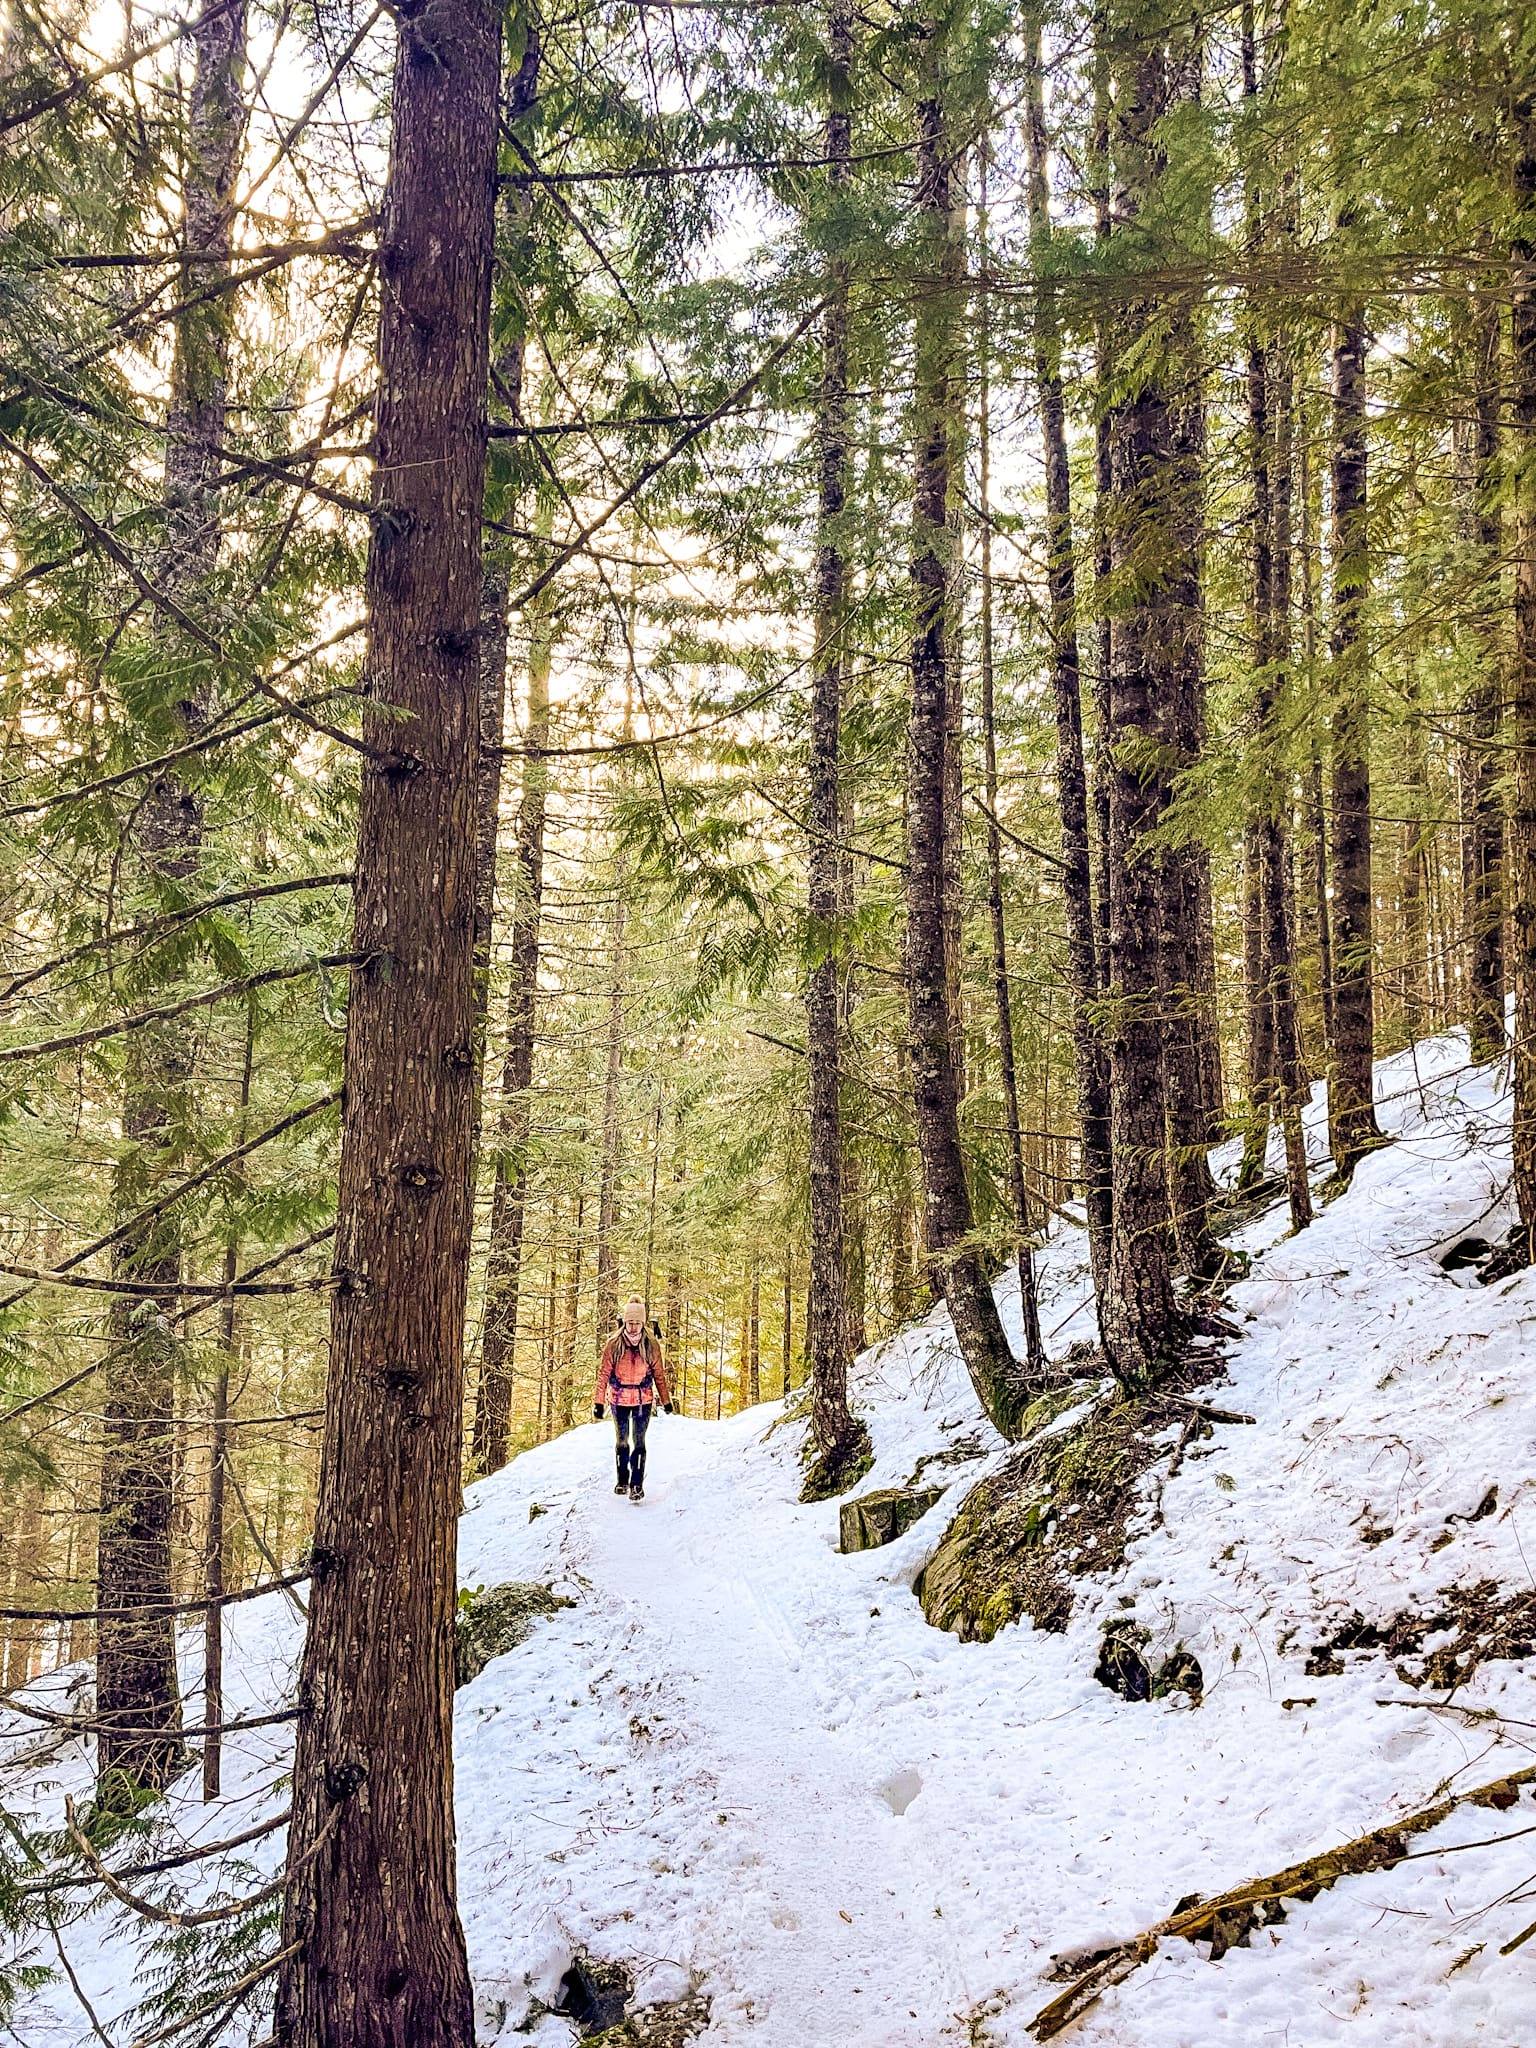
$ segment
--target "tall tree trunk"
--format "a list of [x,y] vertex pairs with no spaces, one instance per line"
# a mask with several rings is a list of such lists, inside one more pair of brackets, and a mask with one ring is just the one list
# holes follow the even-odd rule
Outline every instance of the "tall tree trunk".
[[[813,1475],[812,1492],[835,1490],[853,1469],[867,1440],[848,1403],[848,1288],[843,1144],[840,1095],[841,1047],[837,929],[841,890],[840,838],[842,823],[840,737],[847,575],[843,530],[848,470],[848,266],[839,254],[829,265],[828,303],[822,317],[820,386],[817,400],[818,514],[810,747],[808,905],[817,957],[806,984],[810,1140],[809,1197],[810,1267],[806,1309],[806,1356],[811,1385],[810,1438],[820,1470]],[[849,0],[833,0],[828,17],[828,116],[824,135],[830,185],[840,190],[850,177],[852,10]]]
[[[990,493],[991,408],[989,287],[984,284],[978,338],[978,488],[980,504],[980,681],[986,823],[987,883],[999,1065],[1006,1128],[1009,1182],[1014,1225],[1025,1367],[1038,1380],[1046,1365],[1041,1329],[1032,1237],[1031,1208],[1025,1171],[1016,1064],[1004,901],[996,742],[994,625]],[[981,247],[983,272],[991,270],[986,221],[986,159],[981,166]]]
[[[1291,807],[1289,780],[1277,753],[1266,787],[1270,827],[1265,837],[1260,879],[1264,921],[1263,943],[1272,1019],[1271,1031],[1277,1094],[1287,1165],[1287,1189],[1292,1228],[1299,1231],[1313,1220],[1303,1115],[1308,1089],[1301,1047],[1297,992],[1294,898],[1290,836]],[[1277,702],[1291,697],[1291,640],[1294,405],[1294,374],[1289,337],[1282,334],[1275,346],[1270,379],[1271,461],[1270,631],[1267,650],[1275,664],[1274,695]]]
[[599,1353],[613,1333],[617,1317],[619,1283],[617,1234],[622,1136],[620,1089],[625,1036],[625,897],[622,870],[617,878],[610,928],[610,972],[604,1093],[602,1116],[595,1291],[596,1346]]
[[[204,1727],[202,1764],[204,1801],[217,1800],[221,1794],[223,1698],[223,1611],[227,1557],[226,1500],[230,1453],[228,1418],[231,1366],[237,1355],[237,1298],[231,1290],[221,1302],[219,1355],[212,1392],[208,1494],[203,1547],[205,1596],[209,1603],[204,1616]],[[246,1141],[255,1049],[254,1016],[248,1013],[239,1103],[237,1144]],[[238,1245],[232,1238],[225,1249],[223,1273],[225,1287],[232,1290],[238,1269]]]
[[1467,1012],[1471,1057],[1478,1064],[1503,1055],[1506,1049],[1504,936],[1504,831],[1499,782],[1502,686],[1499,623],[1502,538],[1502,516],[1496,492],[1499,427],[1500,329],[1496,301],[1476,312],[1477,384],[1472,452],[1471,533],[1481,555],[1486,581],[1480,637],[1481,670],[1468,702],[1468,742],[1465,778],[1469,796],[1464,873],[1464,920],[1467,954]]
[[923,24],[924,97],[918,105],[917,202],[927,252],[916,317],[916,407],[914,464],[912,701],[908,736],[906,973],[915,1119],[924,1179],[926,1246],[949,1308],[961,1354],[985,1411],[1004,1437],[1015,1437],[1030,1394],[1028,1377],[1011,1354],[986,1272],[971,1240],[973,1215],[959,1131],[954,1017],[949,998],[945,936],[948,919],[945,802],[954,742],[949,665],[952,444],[960,396],[956,334],[959,256],[944,105],[949,85],[947,38],[938,19]]
[[[98,1798],[115,1804],[138,1786],[160,1790],[185,1764],[173,1618],[172,1553],[174,1407],[179,1345],[173,1320],[181,1277],[181,1220],[175,1210],[130,1230],[114,1249],[117,1275],[161,1291],[153,1298],[118,1297],[109,1322],[111,1361],[103,1376],[104,1433],[98,1551],[97,1605],[105,1612],[97,1632]],[[166,542],[158,581],[185,610],[198,611],[216,567],[220,540],[218,487],[225,440],[233,294],[216,288],[229,275],[233,242],[232,204],[245,131],[246,7],[237,1],[196,21],[183,179],[185,271],[187,306],[176,320],[164,479]],[[136,1033],[126,1044],[121,1120],[125,1150],[114,1180],[114,1207],[125,1218],[145,1207],[180,1167],[193,1064],[192,1039],[180,1022]],[[152,779],[137,815],[134,850],[150,884],[188,884],[200,865],[203,835],[202,796],[171,771]],[[196,683],[175,711],[183,734],[195,735],[212,709],[209,683]]]
[[1335,1031],[1329,1093],[1329,1125],[1335,1170],[1340,1181],[1348,1181],[1361,1157],[1384,1141],[1376,1119],[1373,1097],[1374,1029],[1372,855],[1369,677],[1364,611],[1369,578],[1369,541],[1367,525],[1366,336],[1363,313],[1351,312],[1336,331],[1333,359],[1334,415],[1332,465],[1334,599],[1331,650],[1333,675],[1332,854],[1332,929]]
[[480,0],[438,0],[429,13],[402,20],[394,82],[391,159],[381,229],[373,535],[367,564],[367,672],[380,709],[367,715],[355,883],[356,944],[373,962],[354,974],[348,1021],[329,1374],[296,1754],[275,2036],[283,2048],[473,2048],[474,2009],[455,1895],[452,1733],[453,1651],[465,1297],[473,1212],[475,837],[479,716],[480,529],[500,63],[497,15]]
[[1515,105],[1514,199],[1520,215],[1512,252],[1512,304],[1510,384],[1511,455],[1516,479],[1512,548],[1514,563],[1514,632],[1509,696],[1513,773],[1509,883],[1514,991],[1514,1043],[1513,1174],[1520,1224],[1526,1234],[1528,1254],[1536,1251],[1536,94],[1527,85]]
[[792,1369],[794,1322],[794,1257],[792,1247],[786,1247],[784,1260],[781,1329],[781,1398],[787,1399],[792,1390]]
[[[1168,1130],[1170,1211],[1179,1261],[1187,1273],[1212,1277],[1222,1270],[1223,1254],[1211,1231],[1208,1206],[1215,1194],[1207,1153],[1219,1134],[1221,1078],[1219,1052],[1214,1049],[1214,952],[1209,851],[1186,827],[1159,866],[1163,908],[1163,1067]],[[1172,318],[1168,361],[1172,459],[1165,481],[1170,553],[1165,568],[1168,623],[1166,681],[1163,688],[1165,746],[1174,771],[1188,770],[1201,758],[1206,739],[1204,613],[1206,423],[1204,363],[1188,315],[1176,310]],[[1171,49],[1170,100],[1198,100],[1203,45],[1180,37]]]
[[[1110,1365],[1123,1384],[1140,1385],[1162,1370],[1182,1331],[1171,1262],[1168,1139],[1180,1143],[1182,1115],[1169,1116],[1164,1063],[1171,1048],[1187,1043],[1183,1024],[1166,1016],[1167,1005],[1187,1001],[1190,953],[1177,924],[1188,915],[1181,868],[1148,840],[1163,826],[1173,798],[1172,766],[1187,744],[1189,669],[1199,631],[1198,550],[1189,513],[1189,431],[1179,412],[1190,401],[1183,350],[1171,339],[1109,403],[1109,534],[1112,576],[1124,592],[1113,615],[1108,714],[1111,757],[1109,979],[1105,990],[1114,1184],[1110,1277],[1100,1319]],[[1165,168],[1158,129],[1174,103],[1177,68],[1164,44],[1124,25],[1115,35],[1114,157],[1120,206],[1114,238],[1127,234]],[[1107,355],[1114,362],[1157,316],[1157,307],[1130,299],[1119,315]]]
[[761,1381],[761,1266],[759,1257],[754,1254],[751,1265],[747,1327],[746,1363],[747,1367],[747,1400],[749,1405],[756,1405],[762,1400]]
[[[1096,1297],[1101,1300],[1108,1276],[1112,1203],[1107,1062],[1093,1007],[1100,991],[1100,960],[1096,938],[1086,763],[1084,750],[1071,481],[1057,319],[1048,289],[1039,286],[1035,305],[1035,370],[1045,456],[1047,582],[1049,595],[1053,696],[1057,736],[1056,771],[1064,866],[1062,879],[1085,1208]],[[1031,21],[1027,99],[1028,209],[1037,281],[1051,243],[1046,122],[1039,19]]]
[[473,1467],[482,1474],[498,1470],[507,1460],[522,1255],[529,1181],[528,1148],[536,1039],[548,778],[549,692],[553,645],[552,612],[542,596],[529,608],[528,701],[525,760],[517,830],[515,899],[512,914],[512,949],[491,1210],[481,1362],[472,1443]]

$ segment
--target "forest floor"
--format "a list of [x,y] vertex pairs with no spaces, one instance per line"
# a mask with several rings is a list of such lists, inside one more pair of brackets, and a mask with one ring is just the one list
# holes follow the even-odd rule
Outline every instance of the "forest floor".
[[[1209,1400],[1255,1418],[1188,1444],[1176,1474],[1154,1465],[1123,1564],[1079,1579],[1064,1633],[1012,1625],[987,1644],[963,1643],[926,1625],[911,1585],[969,1484],[1007,1455],[980,1418],[941,1314],[864,1354],[854,1381],[878,1454],[866,1486],[945,1483],[942,1501],[892,1547],[845,1557],[837,1552],[837,1504],[799,1505],[798,1428],[772,1403],[721,1423],[657,1418],[644,1505],[614,1497],[608,1426],[578,1428],[469,1491],[460,1547],[465,1585],[544,1580],[574,1600],[459,1692],[457,1754],[462,1901],[484,2040],[564,2048],[574,2029],[546,2011],[577,1951],[625,1964],[642,2005],[697,1991],[710,2002],[707,2041],[798,2048],[1024,2044],[1030,2017],[1058,1991],[1051,1960],[1134,1937],[1182,1900],[1254,1878],[1536,1761],[1536,1661],[1530,1656],[1536,1557],[1536,1272],[1486,1287],[1438,1262],[1461,1237],[1503,1233],[1508,1162],[1498,1073],[1469,1070],[1455,1037],[1380,1065],[1381,1118],[1395,1138],[1300,1238],[1272,1208],[1234,1234],[1255,1263],[1226,1301],[1239,1330]],[[1087,2048],[1326,2048],[1530,2048],[1536,2039],[1536,1946],[1498,1952],[1536,1916],[1536,1844],[1527,1797],[1509,1812],[1461,1807],[1392,1869],[1346,1879],[1221,1957],[1172,1939],[1063,2037]],[[236,1742],[228,1801],[204,1810],[190,1777],[169,1803],[169,1825],[216,1839],[280,1803],[281,1733]],[[129,2042],[138,1933],[101,1914],[63,1929],[71,1960],[109,2038]],[[1142,1626],[1151,1664],[1182,1645],[1203,1667],[1204,1697],[1124,1701],[1093,1677],[1105,1620]],[[277,1704],[291,1675],[299,1624],[275,1599],[232,1612],[235,1708]],[[1041,1259],[1045,1322],[1055,1352],[1089,1331],[1082,1241],[1067,1230]],[[64,2048],[94,2037],[66,1983],[20,2006],[14,2026],[27,2048]],[[8,1797],[44,1815],[88,1779],[85,1753],[66,1747]]]

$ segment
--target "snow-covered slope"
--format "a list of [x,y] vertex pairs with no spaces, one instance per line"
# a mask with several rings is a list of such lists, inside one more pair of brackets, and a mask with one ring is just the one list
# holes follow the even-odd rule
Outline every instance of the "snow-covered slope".
[[[1275,1210],[1239,1234],[1255,1263],[1227,1304],[1241,1328],[1217,1402],[1255,1417],[1190,1448],[1114,1574],[1082,1580],[1065,1634],[1011,1626],[989,1644],[964,1644],[927,1626],[910,1585],[968,1484],[1001,1455],[956,1360],[942,1313],[862,1358],[855,1385],[879,1454],[868,1486],[905,1483],[923,1460],[970,1442],[974,1460],[926,1465],[946,1497],[894,1547],[844,1558],[837,1551],[837,1505],[798,1505],[797,1431],[770,1404],[720,1425],[658,1417],[644,1506],[613,1497],[609,1430],[584,1426],[470,1491],[460,1545],[465,1584],[547,1579],[576,1600],[458,1694],[461,1895],[486,2040],[568,2042],[564,2021],[529,2017],[580,1948],[628,1963],[646,2000],[701,1986],[713,2004],[709,2041],[793,2048],[935,2048],[940,2042],[1024,2043],[1054,1954],[1108,1945],[1159,1920],[1182,1898],[1256,1877],[1532,1760],[1536,1694],[1528,1658],[1486,1661],[1455,1694],[1407,1685],[1381,1650],[1308,1658],[1346,1619],[1439,1609],[1445,1587],[1536,1588],[1536,1393],[1526,1335],[1536,1319],[1536,1273],[1485,1290],[1448,1277],[1436,1254],[1469,1230],[1491,1239],[1508,1226],[1500,1076],[1470,1071],[1454,1037],[1382,1064],[1377,1082],[1393,1143],[1299,1239]],[[1175,1940],[1078,2023],[1067,2039],[1117,2048],[1179,2048],[1218,2041],[1289,2048],[1368,2042],[1375,2048],[1530,2048],[1536,2041],[1536,1948],[1497,1952],[1536,1915],[1536,1840],[1523,1804],[1506,1813],[1463,1808],[1393,1870],[1345,1880],[1217,1962]],[[1205,1701],[1123,1702],[1093,1679],[1103,1620],[1124,1614],[1200,1658]],[[1087,1331],[1082,1244],[1068,1232],[1042,1259],[1046,1326],[1057,1350]],[[297,1643],[292,1620],[275,1607],[233,1619],[250,1693],[270,1693]],[[70,1932],[71,1954],[106,2017],[131,2003],[124,1946],[103,1920]],[[268,1735],[239,1762],[234,1809],[202,1822],[213,1835],[246,1823],[281,1741]],[[55,1988],[20,2025],[29,2048],[87,2039],[84,2016]],[[84,1778],[83,1758],[58,1769],[49,1798]]]

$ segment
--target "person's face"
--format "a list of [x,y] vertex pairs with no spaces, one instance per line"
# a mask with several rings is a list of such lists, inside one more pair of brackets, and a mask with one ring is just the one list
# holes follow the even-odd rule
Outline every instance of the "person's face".
[[625,1311],[625,1326],[626,1334],[632,1342],[638,1340],[642,1330],[642,1309],[635,1305],[631,1305]]

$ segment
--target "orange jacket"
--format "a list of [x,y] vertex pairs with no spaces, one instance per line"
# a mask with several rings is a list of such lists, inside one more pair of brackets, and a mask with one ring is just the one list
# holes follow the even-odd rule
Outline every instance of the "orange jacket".
[[607,1405],[630,1407],[651,1404],[657,1400],[667,1406],[671,1399],[660,1343],[649,1331],[643,1332],[640,1346],[630,1346],[621,1327],[605,1347],[600,1360],[593,1398],[594,1406]]

